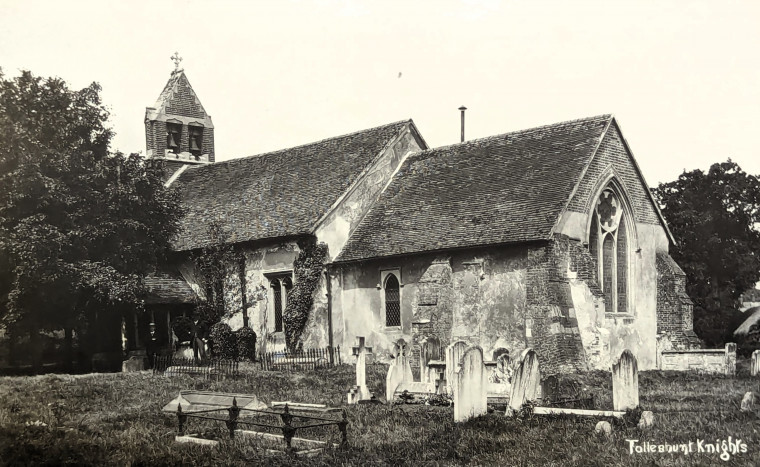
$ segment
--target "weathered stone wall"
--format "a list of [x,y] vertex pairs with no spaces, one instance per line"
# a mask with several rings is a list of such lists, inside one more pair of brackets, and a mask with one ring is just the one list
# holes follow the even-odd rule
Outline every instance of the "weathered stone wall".
[[658,253],[656,262],[658,279],[657,286],[657,331],[660,347],[669,350],[680,350],[700,348],[702,343],[693,331],[693,304],[686,292],[686,275],[672,258],[666,253]]
[[315,234],[318,240],[327,244],[329,249],[330,259],[334,258],[341,250],[355,228],[374,202],[406,156],[411,152],[420,151],[420,143],[416,138],[410,125],[408,123],[397,139],[392,142],[378,157],[376,161],[348,192],[332,212],[330,212],[317,228]]
[[[336,343],[339,335],[342,348],[349,350],[356,336],[365,336],[377,358],[387,359],[393,349],[393,345],[399,338],[413,344],[412,351],[426,337],[437,337],[443,346],[458,340],[481,346],[487,359],[491,358],[493,350],[502,347],[508,349],[511,355],[525,348],[525,272],[528,265],[527,253],[523,248],[503,248],[454,252],[449,256],[424,255],[343,265],[337,271],[339,277],[334,282],[334,291],[333,312]],[[381,270],[400,269],[402,328],[387,328],[382,320],[382,299]],[[419,353],[413,353],[412,363],[418,365]]]
[[[531,249],[529,253],[531,264],[527,271],[526,298],[527,311],[526,330],[528,345],[534,349],[541,363],[541,370],[544,377],[562,373],[580,371],[588,369],[588,361],[579,328],[570,280],[577,279],[587,284],[593,296],[590,303],[596,308],[602,299],[601,294],[595,280],[594,261],[578,242],[571,241],[565,237],[558,237],[546,246]],[[599,352],[595,341],[589,344],[591,352]]]
[[660,351],[658,368],[664,370],[693,371],[730,375],[734,375],[736,371],[736,344],[732,343],[727,343],[724,349],[668,350],[664,350]]
[[[395,341],[402,338],[412,345],[412,365],[416,368],[419,361],[419,345],[426,337],[437,337],[443,346],[462,339],[469,345],[481,345],[488,360],[497,348],[506,348],[514,356],[529,345],[538,353],[544,376],[588,369],[610,369],[610,357],[627,348],[634,352],[642,369],[653,369],[656,364],[656,285],[654,225],[641,235],[647,245],[644,257],[637,256],[632,267],[637,278],[630,293],[635,297],[635,307],[629,315],[606,314],[603,295],[597,283],[595,260],[581,242],[562,235],[547,243],[452,252],[447,256],[421,255],[344,265],[337,269],[333,289],[339,291],[333,303],[336,341],[347,349],[357,336],[365,336],[379,358],[388,357]],[[381,271],[398,268],[401,272],[401,295],[402,329],[386,328],[382,322]]]

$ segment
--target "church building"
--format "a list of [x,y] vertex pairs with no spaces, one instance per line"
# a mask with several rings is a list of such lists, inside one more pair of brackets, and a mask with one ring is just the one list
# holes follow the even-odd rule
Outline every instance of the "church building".
[[294,271],[304,244],[326,244],[327,254],[299,344],[304,348],[337,347],[349,352],[357,337],[363,335],[378,359],[388,358],[401,339],[417,354],[424,342],[443,346],[459,340],[481,346],[487,359],[497,350],[515,355],[528,346],[536,349],[544,374],[610,367],[610,357],[626,347],[636,353],[641,370],[655,368],[658,349],[695,348],[701,344],[692,330],[692,304],[685,292],[685,275],[667,253],[674,240],[613,115],[603,115],[503,134],[430,149],[412,120],[404,120],[267,154],[215,162],[213,125],[182,69],[175,69],[154,107],[147,108],[145,122],[148,157],[168,161],[167,186],[180,192],[186,212],[174,247],[178,261],[147,281],[153,297],[146,323],[136,319],[126,322],[130,350],[144,347],[146,331],[169,336],[172,321],[212,293],[189,260],[190,254],[219,241],[233,245],[240,258],[221,285],[227,318],[233,329],[249,325],[267,350],[284,348],[288,298],[299,285]]

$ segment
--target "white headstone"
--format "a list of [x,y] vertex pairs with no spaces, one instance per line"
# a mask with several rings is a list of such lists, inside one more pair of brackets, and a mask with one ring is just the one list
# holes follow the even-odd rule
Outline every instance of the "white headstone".
[[403,383],[411,383],[413,380],[413,376],[410,363],[407,354],[407,349],[405,345],[400,345],[397,350],[397,354],[391,363],[386,378],[386,401],[390,403],[394,400],[394,394],[399,385]]
[[373,348],[365,346],[365,338],[360,335],[357,339],[357,346],[353,348],[353,352],[357,359],[356,362],[356,385],[349,394],[349,404],[356,403],[360,400],[365,400],[370,399],[372,395],[369,390],[366,383],[366,358]]
[[750,372],[751,372],[751,376],[757,376],[760,372],[760,350],[755,350],[752,354]]
[[519,411],[525,402],[538,399],[540,395],[540,374],[538,360],[537,356],[532,349],[526,348],[520,355],[515,364],[515,368],[512,375],[512,379],[508,412]]
[[461,340],[448,346],[446,350],[446,367],[445,371],[446,377],[447,392],[453,397],[455,390],[454,375],[465,351],[467,350],[467,344]]
[[431,360],[438,360],[440,357],[439,352],[440,344],[437,338],[430,338],[422,343],[420,351],[420,381],[427,383],[435,383],[437,377],[437,373],[433,369],[429,368],[428,363]]
[[460,367],[454,376],[455,385],[454,398],[454,422],[460,422],[487,413],[487,376],[483,360],[483,353],[481,347],[474,347],[467,350],[463,355]]
[[638,374],[637,361],[631,351],[626,349],[621,354],[617,361],[613,364],[612,369],[613,403],[613,409],[616,411],[625,411],[629,409],[633,409],[639,406],[639,395]]

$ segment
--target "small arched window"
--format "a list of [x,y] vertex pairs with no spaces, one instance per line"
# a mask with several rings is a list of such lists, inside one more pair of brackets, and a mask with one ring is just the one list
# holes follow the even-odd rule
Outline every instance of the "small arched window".
[[606,188],[600,195],[593,210],[589,234],[589,251],[597,261],[597,270],[599,282],[604,294],[608,313],[628,313],[629,267],[629,242],[628,226],[621,199],[611,188]]
[[270,286],[272,290],[274,318],[274,332],[283,332],[283,312],[287,304],[287,296],[292,287],[292,280],[289,274],[288,275],[275,277],[270,280]]
[[398,280],[394,274],[388,274],[385,279],[385,285],[384,289],[385,297],[385,306],[386,326],[401,326],[400,297],[400,289]]

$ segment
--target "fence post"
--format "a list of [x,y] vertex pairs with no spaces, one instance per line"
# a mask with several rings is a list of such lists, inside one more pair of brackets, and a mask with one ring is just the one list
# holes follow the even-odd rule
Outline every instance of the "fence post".
[[185,424],[187,420],[187,415],[183,413],[180,402],[179,404],[178,402],[177,412],[178,424],[178,432],[180,436],[184,436],[184,430]]
[[289,412],[288,404],[285,404],[284,410],[281,416],[283,424],[282,429],[283,435],[287,446],[287,450],[290,451],[292,450],[291,443],[293,438],[296,431],[296,428],[291,425],[293,417]]
[[345,408],[342,411],[342,415],[343,415],[342,419],[339,423],[338,421],[338,426],[341,432],[342,436],[342,441],[341,445],[344,446],[347,444],[347,427],[348,423],[347,418],[347,414]]

